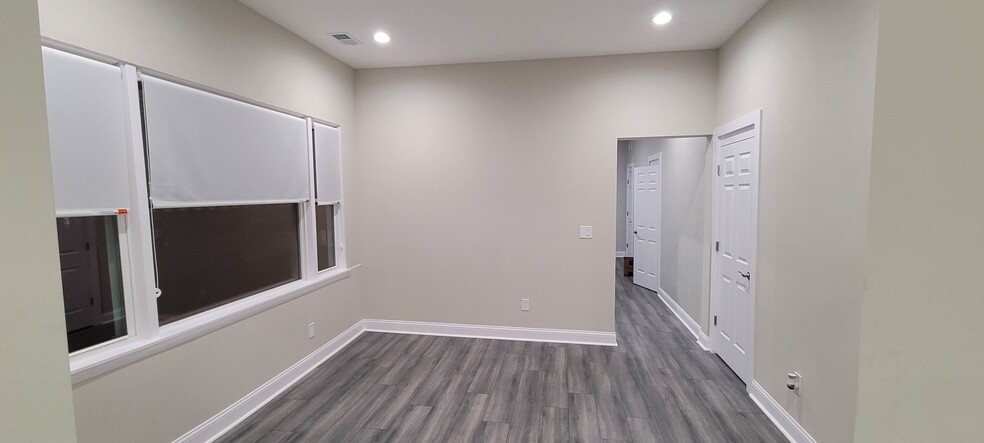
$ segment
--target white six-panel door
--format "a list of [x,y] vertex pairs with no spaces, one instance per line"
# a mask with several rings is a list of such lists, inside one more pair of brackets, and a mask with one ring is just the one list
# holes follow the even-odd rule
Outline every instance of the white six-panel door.
[[753,370],[755,265],[757,230],[757,205],[761,110],[714,130],[713,141],[717,170],[714,178],[713,235],[716,242],[712,254],[711,335],[712,347],[746,384],[752,381]]
[[634,184],[634,202],[633,206],[634,228],[633,236],[635,240],[634,255],[634,271],[633,280],[635,284],[642,286],[653,291],[658,291],[659,286],[660,230],[660,200],[661,168],[657,161],[654,165],[633,168]]

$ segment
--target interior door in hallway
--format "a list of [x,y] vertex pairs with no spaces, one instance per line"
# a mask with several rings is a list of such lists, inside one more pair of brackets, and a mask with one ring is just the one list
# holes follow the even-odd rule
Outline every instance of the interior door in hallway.
[[761,113],[756,112],[715,130],[713,138],[717,168],[715,179],[714,211],[713,222],[715,245],[712,262],[711,329],[712,350],[718,354],[747,385],[753,378],[753,363],[755,291],[755,265],[757,234],[758,179]]
[[633,205],[634,227],[633,232],[635,244],[634,252],[634,267],[633,282],[652,291],[659,291],[660,231],[661,165],[657,162],[649,166],[635,167],[633,171],[634,180],[634,201]]

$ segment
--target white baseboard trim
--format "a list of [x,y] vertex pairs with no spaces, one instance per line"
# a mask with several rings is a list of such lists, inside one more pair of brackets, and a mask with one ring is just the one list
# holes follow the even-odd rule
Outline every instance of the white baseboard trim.
[[616,251],[616,253],[615,257],[618,258],[622,258],[626,256],[626,251],[622,250],[623,251]]
[[706,351],[710,351],[709,342],[709,338],[701,329],[698,323],[687,313],[660,287],[657,293],[659,298],[676,316],[692,334],[701,348]]
[[748,394],[759,407],[780,430],[791,443],[816,443],[815,439],[783,408],[768,393],[763,387],[753,380],[747,387]]
[[319,348],[244,397],[201,424],[175,440],[175,443],[186,443],[211,442],[221,436],[293,385],[310,372],[343,348],[363,332],[363,322],[359,321],[355,324]]
[[567,343],[593,345],[617,346],[615,332],[567,330],[458,324],[388,320],[378,320],[368,319],[363,321],[365,331],[412,334],[510,340]]

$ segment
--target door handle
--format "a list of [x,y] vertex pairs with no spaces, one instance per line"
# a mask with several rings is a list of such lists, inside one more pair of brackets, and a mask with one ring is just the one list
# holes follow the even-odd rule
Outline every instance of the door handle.
[[740,275],[745,278],[749,280],[750,280],[750,272],[746,273],[743,273],[739,271],[739,275]]

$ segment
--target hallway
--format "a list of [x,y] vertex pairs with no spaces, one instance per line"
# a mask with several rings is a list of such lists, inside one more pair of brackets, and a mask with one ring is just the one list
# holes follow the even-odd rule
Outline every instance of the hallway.
[[[621,260],[616,264],[616,327],[619,346],[618,350],[625,353],[630,365],[640,369],[641,375],[633,375],[631,383],[618,376],[620,391],[630,423],[648,422],[660,434],[653,439],[636,441],[695,441],[786,442],[785,437],[749,397],[741,380],[714,354],[700,348],[692,334],[659,299],[656,293],[633,284],[631,278],[622,276]],[[656,402],[649,411],[632,405]]]
[[652,292],[633,285],[616,266],[616,324],[619,347],[613,347],[374,333],[367,332],[227,434],[220,442],[295,442],[404,441],[427,442],[505,441],[746,442],[782,442],[786,440],[746,394],[742,383],[718,357],[700,349],[690,334]]

